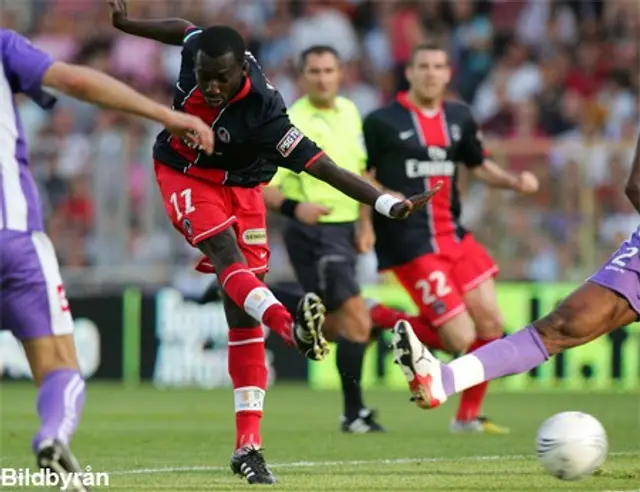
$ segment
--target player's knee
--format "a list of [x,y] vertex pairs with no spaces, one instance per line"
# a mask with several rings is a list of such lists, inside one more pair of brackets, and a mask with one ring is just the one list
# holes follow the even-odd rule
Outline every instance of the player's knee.
[[365,343],[369,341],[371,333],[371,322],[370,318],[367,314],[359,313],[356,315],[350,317],[350,330],[352,334],[352,339],[356,342]]
[[341,321],[337,315],[337,312],[335,311],[327,313],[323,327],[322,331],[326,340],[331,342],[335,342],[339,338],[340,332],[340,321]]
[[340,315],[340,320],[343,324],[342,331],[343,336],[354,342],[365,343],[369,341],[372,327],[371,320],[367,306],[362,297],[356,296],[346,301],[341,307],[339,311]]
[[213,236],[202,241],[197,244],[198,249],[210,259],[217,272],[222,272],[229,266],[235,263],[244,263],[245,259],[239,247],[235,233],[230,227]]
[[54,371],[62,369],[70,369],[80,371],[76,353],[73,335],[65,335],[63,336],[52,336],[28,340],[23,342],[24,349],[35,381],[39,384],[46,375]]
[[327,317],[323,330],[326,339],[330,341],[335,341],[339,337],[345,338],[350,341],[358,343],[364,343],[369,342],[371,330],[371,322],[369,316],[353,316],[347,313],[336,311]]
[[473,343],[476,337],[475,331],[472,323],[457,323],[453,324],[449,323],[445,323],[438,331],[443,344],[447,350],[452,353],[465,353]]

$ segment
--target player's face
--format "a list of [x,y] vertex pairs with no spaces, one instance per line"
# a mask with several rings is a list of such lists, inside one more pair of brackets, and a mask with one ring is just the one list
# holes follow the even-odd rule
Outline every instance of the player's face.
[[240,89],[245,71],[243,65],[238,63],[231,52],[215,58],[210,57],[201,51],[196,54],[196,75],[199,88],[209,105],[217,107],[224,105],[235,96]]
[[341,78],[341,71],[338,59],[331,53],[323,53],[321,54],[310,54],[307,58],[305,66],[302,75],[302,80],[305,91],[313,101],[323,104],[331,104],[338,94]]
[[408,66],[406,73],[411,89],[420,99],[429,100],[433,100],[442,97],[449,82],[451,75],[447,55],[444,51],[438,50],[424,50],[416,53],[412,64]]

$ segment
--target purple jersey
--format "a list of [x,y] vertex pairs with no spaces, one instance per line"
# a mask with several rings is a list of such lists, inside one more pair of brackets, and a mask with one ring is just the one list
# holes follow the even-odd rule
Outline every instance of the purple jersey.
[[53,106],[56,100],[42,89],[42,79],[44,74],[54,61],[51,57],[33,46],[27,39],[10,30],[0,29],[0,45],[2,57],[0,85],[0,230],[27,231],[37,231],[43,228],[40,203],[34,181],[28,169],[28,152],[23,129],[17,110],[14,94],[21,93],[27,95],[45,110]]

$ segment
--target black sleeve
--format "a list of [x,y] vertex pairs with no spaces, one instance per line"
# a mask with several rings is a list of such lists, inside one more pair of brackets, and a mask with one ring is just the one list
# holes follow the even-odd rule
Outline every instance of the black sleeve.
[[271,111],[272,117],[268,118],[256,131],[252,143],[258,151],[259,156],[275,165],[289,169],[297,173],[301,172],[323,153],[322,149],[292,124],[283,104],[277,104],[276,111]]
[[475,120],[468,109],[468,117],[461,143],[459,160],[463,162],[464,165],[470,168],[481,166],[486,156],[482,141],[482,134]]
[[381,128],[381,122],[373,116],[367,116],[363,123],[363,133],[367,156],[367,170],[369,171],[376,168],[376,164],[382,152],[384,143],[385,133]]

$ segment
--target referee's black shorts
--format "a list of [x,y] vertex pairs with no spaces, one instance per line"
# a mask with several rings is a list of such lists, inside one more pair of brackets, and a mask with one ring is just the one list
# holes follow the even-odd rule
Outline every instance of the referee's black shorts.
[[355,222],[308,225],[291,219],[285,231],[284,238],[289,257],[299,282],[306,292],[315,292],[321,297],[328,311],[333,311],[337,309],[349,298],[360,294],[360,288],[356,279],[356,268],[358,256],[354,243],[355,231]]

